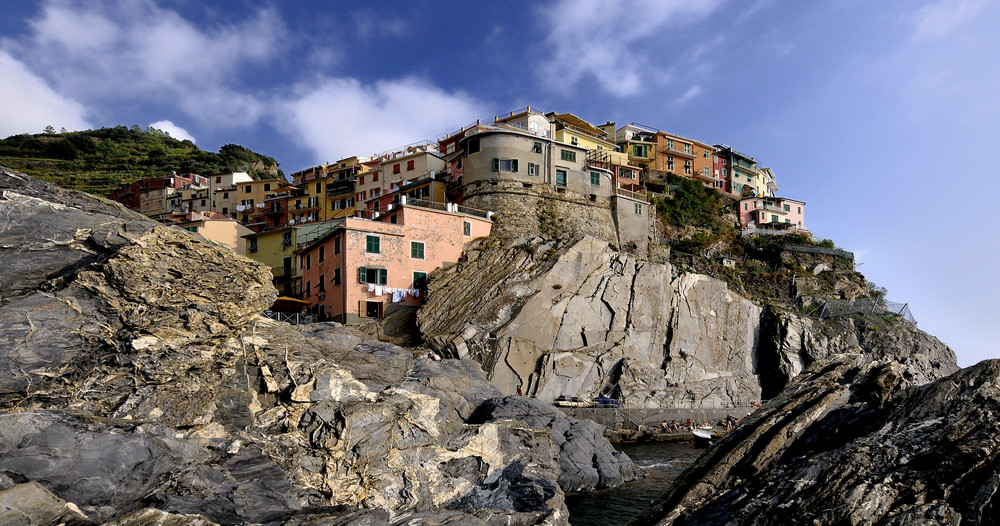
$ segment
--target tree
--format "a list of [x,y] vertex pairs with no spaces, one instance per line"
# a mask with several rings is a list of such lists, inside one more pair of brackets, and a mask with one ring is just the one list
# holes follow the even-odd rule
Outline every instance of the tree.
[[55,129],[52,125],[48,125],[44,128],[43,132],[46,134],[51,135],[56,133]]

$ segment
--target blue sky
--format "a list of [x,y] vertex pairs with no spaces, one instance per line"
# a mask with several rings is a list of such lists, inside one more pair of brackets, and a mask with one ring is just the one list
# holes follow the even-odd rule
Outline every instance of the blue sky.
[[782,196],[806,201],[806,221],[814,234],[855,252],[867,278],[889,289],[889,299],[907,303],[923,328],[954,348],[963,366],[998,355],[1000,279],[1000,225],[995,198],[1000,171],[994,159],[1000,134],[1000,37],[993,26],[1000,17],[1000,2],[981,0],[818,0],[809,2],[766,0],[483,2],[284,2],[155,0],[85,1],[7,2],[0,23],[0,136],[40,132],[47,125],[74,130],[122,124],[158,127],[213,151],[230,141],[276,157],[287,173],[350,155],[364,155],[438,136],[468,123],[528,105],[547,111],[572,112],[592,122],[639,122],[710,143],[725,143],[752,155],[776,173]]

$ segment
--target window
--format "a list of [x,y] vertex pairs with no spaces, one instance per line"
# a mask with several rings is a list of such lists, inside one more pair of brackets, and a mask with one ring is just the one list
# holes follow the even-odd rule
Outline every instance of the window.
[[424,259],[425,251],[425,245],[423,242],[411,241],[410,244],[410,257],[414,259]]
[[337,255],[341,253],[341,238],[340,236],[336,236],[333,241],[334,245],[334,255]]
[[578,137],[572,136],[570,138],[570,143],[573,145],[578,145],[579,143]]
[[427,287],[427,273],[420,271],[413,271],[413,278],[412,287],[418,289],[425,290]]
[[380,173],[376,172],[372,174],[372,182],[375,182],[379,181],[379,174]]
[[749,203],[744,202],[744,210],[747,211],[748,211],[749,207]]
[[217,176],[215,179],[216,184],[217,183],[221,183],[221,176]]
[[394,174],[398,174],[401,173],[401,165],[398,163],[397,163],[393,165],[393,169],[392,173]]
[[319,277],[318,283],[317,287],[320,292],[325,292],[325,275],[321,274]]
[[591,171],[590,174],[590,184],[595,186],[599,186],[600,184],[600,173],[595,171]]
[[325,246],[320,246],[318,249],[318,261],[319,263],[323,263],[325,259]]
[[531,176],[537,176],[537,165],[534,163],[528,163],[528,175]]
[[642,215],[642,205],[635,202],[634,207],[634,211],[635,215]]
[[364,185],[365,183],[365,179],[363,175],[360,175],[358,179],[358,184],[360,185]]
[[291,246],[292,242],[292,234],[289,230],[289,232],[284,232],[282,235],[282,246],[286,247]]
[[467,154],[471,154],[476,153],[480,151],[480,137],[472,137],[468,142],[466,146],[466,150]]
[[229,193],[228,192],[224,192],[223,194],[223,198],[226,199],[230,198],[229,197]]
[[802,211],[801,207],[797,207],[797,213],[800,214],[802,213]]
[[333,277],[331,281],[332,282],[334,286],[340,286],[341,284],[342,279],[341,274],[341,269],[338,267],[334,269],[334,273]]
[[784,204],[783,207],[784,211],[789,212],[790,212],[790,205],[788,204]]
[[314,193],[318,194],[322,192],[322,182],[316,182],[315,185],[315,191]]
[[779,220],[778,216],[773,214],[772,213],[771,220],[773,222],[778,222]]
[[467,221],[463,221],[463,235],[466,236],[471,236],[471,222]]
[[723,178],[727,177],[727,169],[725,168],[723,168],[721,172]]
[[366,235],[366,252],[371,253],[380,253],[380,237],[373,235]]
[[492,158],[492,170],[495,172],[518,172],[518,160],[514,159],[506,159]]
[[387,283],[387,271],[385,268],[371,267],[359,267],[359,283],[369,283],[383,285]]
[[691,145],[689,144],[684,144],[683,147],[684,152],[690,154],[691,152]]
[[563,149],[561,152],[561,159],[565,161],[576,162],[576,153],[577,152]]
[[311,296],[311,281],[307,281],[305,286],[304,289],[304,294],[307,299]]
[[674,168],[674,158],[672,157],[668,157],[667,160],[667,169],[669,170],[673,170]]
[[645,158],[647,155],[647,145],[643,145],[635,144],[633,147],[633,157],[641,157]]
[[710,154],[709,150],[703,150],[704,154],[703,155],[705,159],[709,159],[710,158]]
[[244,187],[244,193],[251,193],[252,191],[252,190],[251,186],[248,185]]
[[532,151],[534,153],[542,153],[542,144],[543,143],[535,141],[537,142],[533,142]]
[[311,254],[306,254],[304,257],[304,266],[306,270],[310,270],[311,268]]
[[408,160],[407,163],[407,171],[411,171],[415,169],[415,161],[413,160]]
[[271,184],[269,183],[265,183],[263,188],[265,192],[268,191],[270,191],[271,187]]
[[687,160],[685,162],[685,170],[684,168],[685,174],[691,175],[692,173],[692,168],[691,161]]
[[704,167],[703,170],[703,172],[704,176],[709,177],[710,177],[710,171],[708,167]]
[[566,184],[567,174],[566,170],[556,170],[556,184],[558,185],[565,186]]
[[671,150],[674,150],[674,142],[672,139],[668,139],[667,142],[667,148]]

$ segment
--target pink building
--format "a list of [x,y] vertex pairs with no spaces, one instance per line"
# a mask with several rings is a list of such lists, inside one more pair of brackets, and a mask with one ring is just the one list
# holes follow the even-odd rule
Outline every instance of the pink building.
[[804,220],[804,202],[780,197],[747,197],[738,202],[740,223],[743,228],[752,227],[762,229],[785,230],[807,230]]
[[382,211],[376,221],[352,217],[336,220],[342,223],[324,236],[300,249],[304,300],[310,303],[312,311],[324,318],[355,324],[365,318],[379,318],[390,312],[393,306],[417,306],[423,303],[428,275],[446,263],[459,261],[465,243],[475,238],[489,235],[492,225],[484,212],[447,205],[440,209],[401,204]]

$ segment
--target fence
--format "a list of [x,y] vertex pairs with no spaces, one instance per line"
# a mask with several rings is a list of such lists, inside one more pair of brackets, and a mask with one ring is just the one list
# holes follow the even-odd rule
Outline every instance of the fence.
[[285,312],[265,311],[262,316],[279,321],[295,325],[300,324],[308,324],[316,322],[316,316],[312,314],[292,313]]
[[853,300],[845,300],[831,299],[823,300],[822,304],[813,310],[810,314],[818,312],[817,317],[825,319],[857,313],[874,314],[883,314],[887,313],[898,315],[914,325],[918,324],[906,303],[898,303],[875,297],[877,298],[864,298]]

